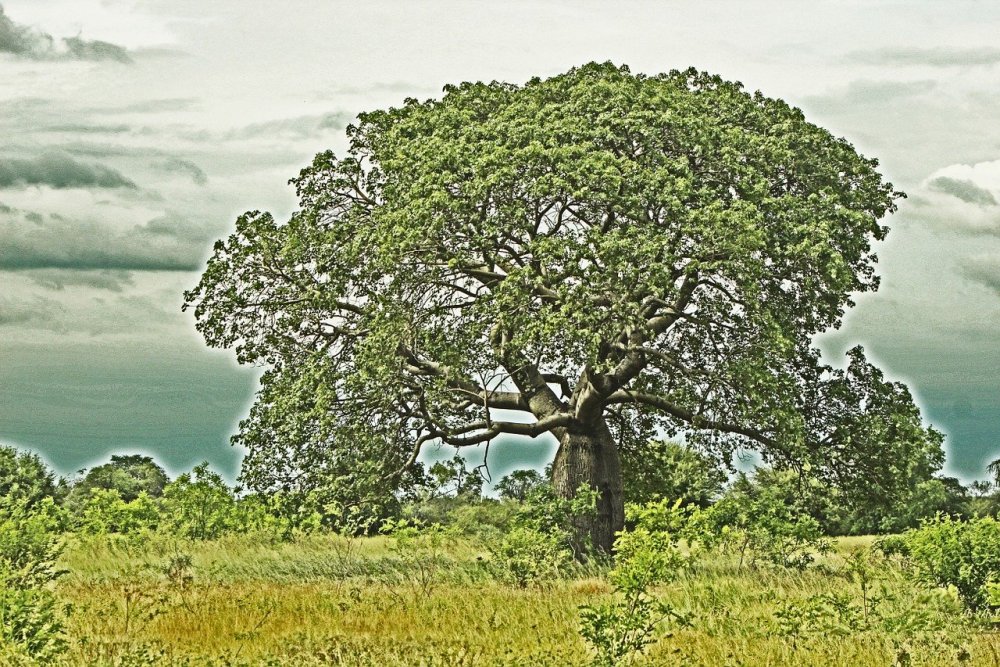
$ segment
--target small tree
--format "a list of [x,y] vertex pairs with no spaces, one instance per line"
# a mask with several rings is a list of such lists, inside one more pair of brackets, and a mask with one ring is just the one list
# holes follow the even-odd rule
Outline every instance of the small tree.
[[127,502],[123,500],[118,490],[96,487],[91,489],[91,494],[83,508],[79,524],[81,530],[86,533],[95,534],[118,533],[131,533],[155,528],[160,520],[160,513],[155,501],[143,491],[137,497]]
[[535,469],[519,469],[511,472],[500,480],[495,487],[501,498],[523,502],[537,489],[546,483],[544,478]]
[[0,649],[10,649],[32,659],[23,664],[48,663],[66,648],[67,644],[63,633],[64,612],[51,590],[51,585],[62,572],[55,566],[62,549],[61,528],[65,521],[62,508],[57,507],[51,497],[33,503],[28,496],[5,497],[0,509]]
[[804,569],[814,560],[815,554],[827,552],[831,547],[822,530],[820,522],[812,515],[820,505],[816,504],[814,494],[821,494],[823,487],[814,480],[797,477],[792,471],[776,471],[764,468],[756,470],[752,477],[741,473],[724,495],[707,513],[708,522],[739,552],[741,566],[748,558],[751,565],[762,561],[778,566]]
[[219,474],[209,469],[208,462],[203,462],[193,468],[192,473],[184,473],[165,487],[163,495],[164,512],[172,529],[176,532],[195,539],[210,539],[218,537],[235,526],[237,514],[235,496]]
[[454,496],[459,498],[472,499],[481,498],[484,479],[476,469],[469,469],[465,460],[458,452],[451,459],[434,463],[428,470],[429,493],[430,497]]

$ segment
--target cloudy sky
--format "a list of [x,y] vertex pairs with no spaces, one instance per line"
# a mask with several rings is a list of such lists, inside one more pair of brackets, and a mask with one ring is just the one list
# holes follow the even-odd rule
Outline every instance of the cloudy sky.
[[819,341],[834,364],[852,344],[861,343],[892,377],[909,382],[930,421],[948,434],[948,471],[969,480],[1000,454],[1000,69],[1000,4],[979,2],[697,2],[392,2],[309,0],[0,0],[0,440],[35,449],[64,473],[101,461],[113,450],[150,452],[176,473],[205,458],[232,474],[241,455],[226,444],[255,391],[256,371],[236,368],[229,353],[207,350],[181,307],[182,291],[193,286],[214,240],[227,233],[239,212],[263,208],[285,217],[296,205],[287,181],[321,149],[344,147],[343,128],[358,112],[437,95],[443,85],[468,80],[526,81],[593,60],[611,60],[649,74],[694,65],[802,107],[808,117],[880,160],[885,174],[909,196],[889,222],[893,232],[880,250],[883,288],[861,300],[844,327]]

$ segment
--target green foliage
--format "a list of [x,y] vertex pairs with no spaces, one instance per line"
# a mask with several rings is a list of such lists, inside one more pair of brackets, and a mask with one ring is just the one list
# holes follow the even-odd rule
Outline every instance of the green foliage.
[[144,490],[130,501],[125,501],[118,490],[93,487],[90,491],[90,496],[83,507],[82,516],[79,521],[79,527],[82,532],[89,534],[119,533],[126,534],[151,530],[156,528],[160,521],[160,512],[157,504]]
[[46,663],[64,651],[67,645],[63,635],[65,611],[51,592],[50,585],[61,573],[55,566],[62,549],[60,531],[65,522],[62,510],[55,505],[51,497],[34,502],[30,495],[5,499],[0,514],[0,646],[26,655],[39,662]]
[[481,498],[484,479],[475,468],[470,470],[466,461],[457,451],[451,459],[435,462],[428,471],[429,477],[425,492],[427,496],[431,498],[451,495],[466,498]]
[[894,533],[917,527],[924,520],[932,518],[938,514],[953,516],[970,515],[967,492],[957,479],[949,477],[934,477],[916,483],[910,492],[897,505],[892,513],[882,518],[879,524],[879,532]]
[[452,528],[462,535],[487,537],[491,538],[510,529],[516,522],[522,507],[517,503],[486,498],[475,498],[451,496],[422,499],[410,502],[403,506],[402,514],[403,518],[416,519],[426,524],[439,524]]
[[54,474],[44,463],[37,454],[22,452],[15,448],[7,446],[0,446],[0,505],[0,511],[7,506],[15,506],[28,509],[40,503],[46,498],[54,498],[58,492]]
[[166,524],[171,531],[195,539],[210,539],[215,538],[239,526],[236,497],[219,474],[209,469],[207,461],[192,468],[192,472],[183,474],[165,487],[163,495],[163,507]]
[[50,591],[41,589],[13,589],[0,587],[0,651],[12,649],[31,661],[25,664],[48,664],[66,651],[68,645],[64,637],[66,609]]
[[401,570],[405,573],[409,580],[424,597],[428,597],[441,578],[441,574],[449,563],[445,547],[454,540],[455,534],[439,524],[427,525],[410,520],[386,521],[381,530],[393,539],[392,551],[400,560],[402,564]]
[[501,498],[521,502],[527,500],[531,493],[547,483],[546,479],[534,469],[517,469],[503,477],[494,487],[499,494]]
[[1000,522],[988,517],[964,521],[941,515],[922,524],[920,528],[909,531],[903,537],[908,558],[920,578],[932,584],[940,586],[953,586],[964,604],[973,611],[992,606],[1000,606],[1000,597],[994,594],[1000,584]]
[[574,559],[580,561],[593,555],[587,545],[581,545],[577,540],[574,525],[582,517],[591,516],[596,509],[597,493],[588,487],[580,487],[572,500],[559,497],[548,484],[533,484],[525,490],[523,502],[508,501],[498,505],[510,509],[505,523],[482,535],[491,557],[489,568],[497,579],[523,587],[550,582],[569,572],[569,565]]
[[628,447],[621,452],[625,500],[629,502],[640,504],[663,499],[680,500],[685,504],[692,503],[700,507],[707,507],[719,495],[728,476],[717,459],[675,441],[660,439],[652,440],[640,447]]
[[649,588],[674,578],[686,562],[677,548],[678,536],[668,531],[669,527],[677,527],[677,504],[669,506],[662,502],[654,505],[627,505],[628,520],[636,526],[632,531],[619,533],[615,544],[616,562],[608,577],[618,594],[616,600],[608,604],[580,606],[581,634],[595,650],[595,665],[610,667],[625,664],[654,641],[654,631],[659,624],[668,619],[678,620],[682,625],[691,625],[691,616],[679,612],[672,606],[649,596]]
[[164,470],[151,457],[142,455],[112,455],[109,463],[96,466],[87,471],[84,477],[75,483],[68,499],[70,503],[84,503],[89,499],[91,490],[96,488],[116,491],[125,503],[134,500],[142,493],[153,498],[159,498],[169,480]]
[[48,497],[33,507],[26,501],[0,510],[0,576],[5,587],[17,589],[41,588],[59,576],[54,564],[61,550],[61,530],[65,523],[64,512]]
[[544,532],[537,528],[525,526],[515,526],[497,539],[486,543],[491,557],[489,565],[491,571],[498,580],[524,588],[532,584],[536,585],[559,578],[568,568],[572,560],[570,551],[563,536],[552,532]]
[[643,526],[664,536],[669,536],[672,546],[676,546],[679,540],[686,540],[690,548],[700,544],[708,547],[715,546],[716,538],[712,533],[715,528],[710,519],[710,512],[691,504],[684,505],[681,499],[671,501],[665,498],[657,501],[650,501],[643,504],[631,503],[626,506],[626,520],[628,524],[636,527]]
[[581,522],[593,517],[597,509],[598,494],[596,490],[586,486],[579,487],[571,499],[561,498],[550,485],[543,485],[533,489],[515,511],[513,525],[526,527],[543,533],[557,536],[573,554],[576,560],[581,561],[594,555],[592,545],[580,541],[576,527]]
[[[575,433],[584,440],[609,432],[640,460],[649,432],[689,433],[689,441],[725,458],[742,446],[757,449],[786,466],[807,466],[861,500],[896,498],[920,466],[939,464],[940,434],[924,426],[905,386],[886,381],[855,347],[844,371],[822,364],[813,335],[839,325],[855,294],[877,289],[873,244],[888,234],[880,222],[901,196],[851,144],[806,121],[801,110],[696,69],[647,76],[610,63],[589,63],[560,75],[516,85],[497,82],[448,85],[442,98],[361,114],[349,128],[346,154],[321,153],[293,180],[301,206],[285,223],[256,210],[239,217],[233,235],[218,242],[198,285],[184,296],[208,345],[235,349],[239,362],[267,366],[256,402],[234,441],[248,449],[242,478],[253,491],[278,490],[293,494],[327,493],[335,516],[356,520],[344,508],[374,508],[404,485],[421,447],[435,441],[460,447],[489,441],[502,434]],[[513,410],[530,419],[500,420],[498,410]],[[620,498],[601,513],[620,517]]]
[[[777,566],[803,569],[813,562],[817,553],[821,554],[829,551],[830,543],[824,536],[819,521],[810,516],[800,494],[788,494],[794,473],[759,469],[752,479],[741,473],[722,499],[708,510],[707,520],[731,547],[739,551],[741,564],[748,559],[751,565],[763,561]],[[775,476],[787,483],[770,483]]]

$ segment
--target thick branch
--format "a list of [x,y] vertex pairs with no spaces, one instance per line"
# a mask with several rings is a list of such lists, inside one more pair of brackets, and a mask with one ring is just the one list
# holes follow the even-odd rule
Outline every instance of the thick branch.
[[[571,416],[566,414],[557,414],[539,420],[533,423],[500,422],[496,421],[473,423],[452,432],[439,431],[436,435],[442,442],[455,447],[473,446],[489,441],[501,434],[518,435],[530,437],[535,437],[554,430],[568,426],[573,420]],[[471,431],[477,431],[466,435],[457,434]]]
[[696,429],[714,430],[746,436],[764,445],[772,446],[776,444],[774,439],[755,429],[723,421],[715,420],[704,417],[692,411],[676,405],[657,395],[638,392],[624,391],[617,391],[606,398],[606,404],[621,404],[626,403],[646,405],[666,413],[689,424]]

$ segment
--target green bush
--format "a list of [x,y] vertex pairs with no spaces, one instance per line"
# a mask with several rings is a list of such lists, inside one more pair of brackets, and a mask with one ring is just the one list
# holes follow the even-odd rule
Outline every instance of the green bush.
[[83,477],[74,483],[65,501],[66,506],[77,516],[81,515],[92,496],[92,490],[99,489],[117,491],[121,499],[127,503],[137,499],[142,492],[152,498],[159,498],[169,480],[164,470],[151,457],[140,455],[112,455],[109,462],[90,469]]
[[65,519],[63,511],[54,504],[52,498],[44,498],[35,505],[27,497],[7,503],[0,515],[0,640],[4,653],[16,655],[23,653],[40,662],[46,662],[61,653],[66,647],[63,631],[63,611],[48,586],[62,573],[55,566],[62,549],[60,531]]
[[491,556],[490,569],[494,576],[501,581],[523,588],[531,584],[538,584],[560,577],[572,561],[572,555],[561,535],[527,526],[517,526],[508,531],[497,541],[487,544]]
[[908,556],[918,576],[925,581],[940,586],[953,586],[964,604],[971,610],[975,611],[991,606],[998,606],[994,591],[1000,584],[1000,522],[990,517],[965,521],[960,521],[944,515],[940,515],[923,523],[920,528],[909,531],[904,535]]
[[[808,514],[807,507],[799,497],[788,494],[789,484],[764,483],[741,474],[721,500],[706,511],[705,519],[722,538],[723,542],[735,548],[740,555],[741,565],[748,560],[751,565],[761,562],[800,570],[812,563],[817,553],[826,553],[832,548],[829,540],[825,538],[819,521]],[[792,476],[791,472],[778,473],[767,471],[767,476],[778,475]]]
[[117,489],[107,489],[95,487],[90,490],[90,496],[84,505],[80,522],[80,531],[89,534],[101,534],[114,533],[129,534],[157,528],[160,518],[159,509],[155,501],[143,491],[133,500],[126,502]]
[[517,469],[505,476],[495,485],[495,489],[503,499],[524,502],[535,489],[547,484],[547,480],[537,471],[533,469]]
[[219,474],[209,469],[207,461],[192,468],[192,472],[183,474],[165,487],[163,495],[164,514],[168,519],[168,527],[175,533],[195,539],[214,539],[238,526],[238,517],[235,496]]
[[626,447],[621,452],[624,488],[626,502],[643,503],[665,499],[680,501],[706,508],[722,491],[727,475],[720,461],[713,457],[680,443],[662,439],[649,441],[640,447]]
[[635,526],[633,530],[619,533],[615,543],[616,562],[608,578],[617,591],[616,599],[610,603],[597,605],[584,605],[580,607],[581,634],[595,651],[595,664],[601,667],[613,667],[626,663],[654,641],[655,627],[670,618],[684,625],[690,624],[690,617],[677,611],[672,606],[649,596],[650,587],[673,579],[687,562],[678,549],[679,534],[667,530],[681,527],[676,509],[680,506],[679,502],[669,504],[664,501],[645,505],[630,505],[626,507],[626,520]]

